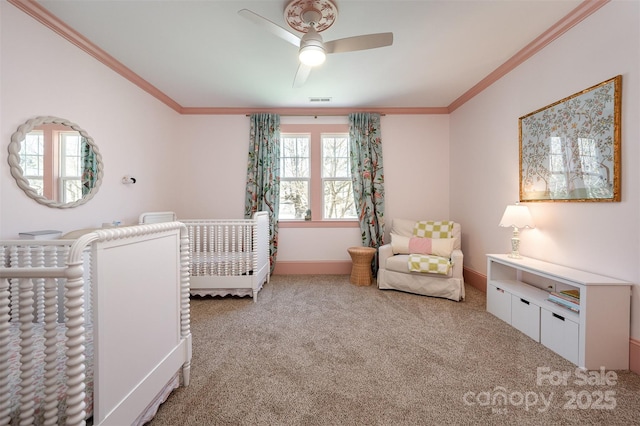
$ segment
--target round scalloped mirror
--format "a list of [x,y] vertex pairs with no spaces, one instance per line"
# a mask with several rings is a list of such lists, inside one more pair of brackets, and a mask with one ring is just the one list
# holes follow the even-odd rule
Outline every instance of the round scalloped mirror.
[[76,124],[61,118],[49,116],[40,116],[27,121],[18,128],[11,138],[8,161],[12,175],[25,194],[39,203],[54,208],[72,208],[86,203],[96,194],[101,183],[103,174],[103,164],[101,155],[92,137]]

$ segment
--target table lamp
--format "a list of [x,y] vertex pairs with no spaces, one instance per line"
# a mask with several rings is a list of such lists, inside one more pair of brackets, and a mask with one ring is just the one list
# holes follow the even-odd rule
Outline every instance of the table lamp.
[[501,227],[513,227],[513,235],[511,239],[511,245],[512,251],[508,256],[511,258],[521,258],[519,251],[519,245],[520,241],[519,236],[519,229],[524,228],[534,228],[535,226],[528,207],[517,203],[514,205],[508,205],[505,210],[499,225]]

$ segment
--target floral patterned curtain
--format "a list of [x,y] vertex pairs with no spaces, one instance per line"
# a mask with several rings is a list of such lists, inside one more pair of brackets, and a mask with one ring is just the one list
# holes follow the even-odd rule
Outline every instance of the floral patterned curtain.
[[275,266],[278,244],[279,183],[280,179],[280,115],[263,113],[250,115],[250,138],[248,160],[245,206],[245,217],[250,218],[256,211],[268,211],[270,215],[270,267],[272,273]]
[[[349,115],[350,137],[351,170],[355,203],[358,213],[363,246],[377,248],[384,244],[384,182],[382,148],[380,125],[380,115],[373,113],[353,113]],[[372,261],[372,272],[377,274],[377,254]]]
[[82,192],[82,196],[89,194],[94,187],[97,176],[97,158],[91,146],[85,137],[81,137],[82,167],[82,174],[81,178]]

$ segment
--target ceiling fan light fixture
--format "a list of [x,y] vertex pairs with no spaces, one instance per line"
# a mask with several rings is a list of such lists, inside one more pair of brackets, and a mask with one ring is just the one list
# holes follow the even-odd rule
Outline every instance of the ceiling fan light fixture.
[[320,65],[325,62],[326,56],[324,48],[322,46],[312,45],[308,45],[301,48],[299,52],[299,59],[302,64],[312,67]]

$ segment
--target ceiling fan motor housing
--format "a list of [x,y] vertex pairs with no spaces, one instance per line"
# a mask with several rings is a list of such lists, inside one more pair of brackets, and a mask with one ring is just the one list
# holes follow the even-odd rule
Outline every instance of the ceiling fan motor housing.
[[240,15],[261,26],[277,36],[299,48],[298,55],[300,63],[294,79],[293,88],[301,87],[307,79],[312,68],[323,63],[327,54],[349,52],[391,46],[393,42],[393,34],[389,32],[363,35],[348,37],[330,41],[325,44],[322,37],[319,33],[330,27],[335,21],[337,17],[337,8],[333,0],[291,0],[284,9],[284,19],[292,29],[304,34],[301,36],[247,9],[243,9],[238,12]]
[[310,27],[307,33],[302,38],[300,43],[299,56],[300,61],[305,64],[310,66],[314,66],[322,64],[326,57],[326,52],[321,35],[312,27]]

